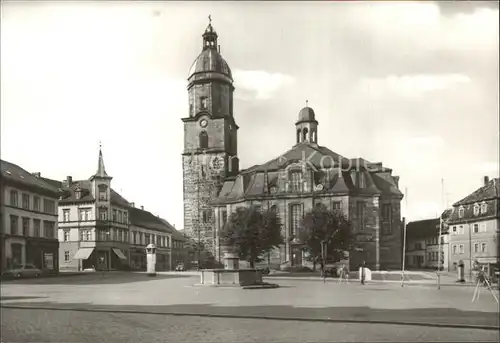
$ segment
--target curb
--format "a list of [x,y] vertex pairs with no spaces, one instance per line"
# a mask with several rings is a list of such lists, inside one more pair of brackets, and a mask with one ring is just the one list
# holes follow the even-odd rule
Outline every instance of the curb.
[[[0,281],[2,282],[32,280],[38,280],[55,278],[64,277],[85,276],[90,275],[96,275],[96,272],[60,272],[57,274],[52,274],[44,275],[37,277],[12,278],[5,278],[5,279],[0,277]],[[114,271],[106,271],[106,273],[126,273],[128,272]]]
[[265,284],[249,285],[242,285],[236,284],[232,285],[228,284],[228,285],[206,284],[195,284],[191,286],[193,287],[199,287],[204,288],[202,287],[213,288],[219,288],[240,289],[248,290],[253,289],[272,289],[279,288],[279,284],[263,283]]
[[[291,277],[263,276],[267,279],[278,280],[310,281],[323,282],[323,278],[299,277]],[[431,282],[422,282],[422,280],[414,281],[405,280],[403,285],[420,286],[433,286],[437,287],[437,281],[433,280],[428,280]],[[469,283],[441,283],[440,286],[450,287],[475,287],[477,284]],[[366,282],[366,284],[399,284],[402,282],[399,280],[371,280]],[[349,284],[359,284],[361,280],[357,279],[349,279]],[[330,283],[327,281],[332,281],[340,284],[338,278],[326,278],[326,283]],[[495,287],[492,288],[495,289]]]
[[277,320],[282,321],[316,322],[331,323],[378,324],[392,325],[415,326],[445,328],[472,329],[486,330],[491,331],[493,330],[498,331],[500,326],[496,325],[481,325],[442,323],[419,322],[403,321],[379,320],[367,320],[345,319],[321,318],[287,317],[273,316],[242,315],[236,314],[219,314],[199,313],[177,312],[157,312],[147,311],[119,310],[115,309],[111,310],[95,308],[96,309],[82,308],[75,308],[71,309],[52,307],[22,306],[8,305],[0,304],[0,308],[34,310],[48,310],[59,311],[88,312],[135,314],[164,315],[198,317],[226,318],[249,319]]

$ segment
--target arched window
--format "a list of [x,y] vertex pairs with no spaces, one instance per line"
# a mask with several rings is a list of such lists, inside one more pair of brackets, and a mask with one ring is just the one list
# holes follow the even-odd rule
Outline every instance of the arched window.
[[303,141],[307,141],[307,138],[308,130],[309,129],[305,128],[303,130]]
[[311,133],[311,142],[316,143],[317,141],[317,134],[316,130],[312,130]]
[[297,136],[296,140],[297,138],[297,143],[299,143],[301,138],[301,131],[299,128],[297,131]]
[[271,205],[270,211],[275,212],[277,212],[277,207],[278,206],[274,205],[272,207]]
[[207,131],[201,131],[199,135],[199,145],[201,149],[207,149],[208,147],[208,136],[206,132]]

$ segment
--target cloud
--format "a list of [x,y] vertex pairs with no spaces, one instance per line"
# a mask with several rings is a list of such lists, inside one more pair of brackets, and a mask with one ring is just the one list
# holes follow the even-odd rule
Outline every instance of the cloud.
[[442,147],[446,144],[443,138],[438,136],[423,136],[421,137],[414,137],[409,140],[409,144],[412,146],[417,147],[426,147],[424,148],[430,147],[434,148],[438,147]]
[[437,202],[429,201],[422,201],[415,204],[414,203],[408,206],[407,213],[406,215],[414,220],[420,220],[424,219],[435,218],[443,210],[441,205]]
[[417,75],[405,75],[399,76],[395,75],[391,75],[381,78],[364,78],[361,82],[361,88],[367,93],[373,96],[379,96],[387,94],[392,95],[397,95],[405,97],[418,97],[430,92],[451,89],[460,84],[471,82],[471,80],[467,75],[457,74],[427,75],[425,74]]
[[[236,70],[232,72],[235,80],[235,88],[244,90],[248,94],[252,94],[255,99],[268,99],[272,98],[273,94],[281,88],[291,85],[295,82],[295,79],[291,76],[278,73],[271,73],[261,70]],[[237,97],[238,93],[236,93]]]

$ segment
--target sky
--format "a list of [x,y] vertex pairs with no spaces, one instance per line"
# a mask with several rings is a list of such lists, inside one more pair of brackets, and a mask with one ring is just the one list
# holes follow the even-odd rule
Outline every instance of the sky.
[[234,117],[239,126],[238,151],[241,168],[263,163],[282,154],[295,143],[295,120],[307,99],[319,122],[318,143],[348,158],[362,157],[373,162],[382,162],[400,177],[400,189],[407,195],[402,203],[403,216],[410,220],[433,218],[441,211],[481,186],[484,176],[498,177],[499,154],[498,3],[378,2],[99,2],[2,1],[1,30],[1,158],[46,177],[62,180],[69,174],[75,179],[87,179],[96,172],[100,141],[107,171],[113,178],[112,187],[131,202],[161,216],[182,229],[183,211],[181,154],[183,147],[183,117],[188,116],[187,79],[189,68],[201,50],[202,34],[208,23],[208,14],[218,34],[222,54],[232,69],[235,88]]

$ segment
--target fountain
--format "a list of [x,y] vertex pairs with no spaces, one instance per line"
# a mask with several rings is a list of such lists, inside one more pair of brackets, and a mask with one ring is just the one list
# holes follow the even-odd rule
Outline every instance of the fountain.
[[200,285],[218,287],[240,287],[245,289],[262,288],[276,288],[280,285],[263,282],[262,277],[262,272],[256,269],[249,268],[241,269],[239,267],[239,259],[238,254],[233,251],[226,251],[223,258],[224,264],[224,269],[206,269],[200,271]]

